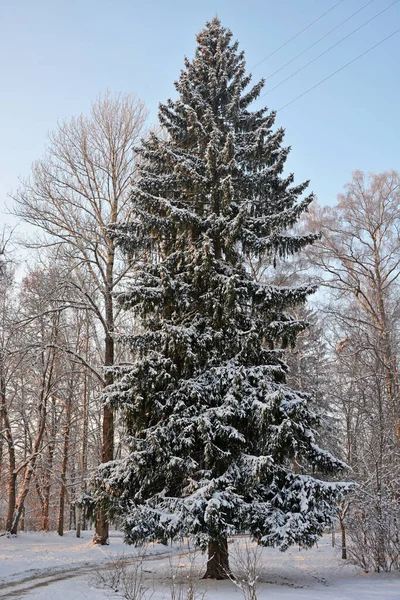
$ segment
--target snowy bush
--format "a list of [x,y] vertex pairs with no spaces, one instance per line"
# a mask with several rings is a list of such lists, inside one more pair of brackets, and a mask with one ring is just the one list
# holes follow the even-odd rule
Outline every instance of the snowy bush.
[[182,568],[187,566],[174,563],[172,559],[170,561],[170,570],[169,574],[170,580],[170,600],[206,600],[206,593],[198,591],[198,584],[201,574],[201,569],[197,563],[199,552],[188,546],[188,558],[189,564],[182,574]]
[[351,543],[347,545],[347,551],[352,561],[364,569],[364,571],[387,572],[400,569],[400,534],[399,530],[400,518],[400,504],[398,495],[393,492],[392,486],[387,485],[376,489],[365,486],[356,493],[347,523],[347,531]]
[[263,567],[262,558],[262,549],[258,546],[250,543],[248,539],[244,544],[236,543],[231,554],[231,572],[229,575],[230,580],[241,590],[245,600],[257,600],[258,596],[257,593],[258,581]]
[[149,600],[153,595],[145,585],[143,578],[143,564],[146,557],[146,551],[141,548],[133,562],[127,559],[122,555],[117,556],[114,560],[109,563],[105,569],[97,569],[95,573],[95,583],[101,587],[120,593],[125,600]]

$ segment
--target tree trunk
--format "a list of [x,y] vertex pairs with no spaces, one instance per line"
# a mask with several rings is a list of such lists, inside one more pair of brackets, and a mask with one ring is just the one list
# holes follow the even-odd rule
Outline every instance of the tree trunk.
[[387,385],[386,386],[389,399],[391,403],[393,416],[395,434],[398,442],[400,445],[400,415],[399,380],[397,368],[397,358],[394,351],[387,319],[386,312],[384,287],[382,281],[381,267],[382,261],[379,253],[377,240],[374,237],[374,254],[377,301],[377,310],[379,317],[377,320],[377,325],[380,330],[381,342],[383,353],[383,363],[385,367]]
[[25,507],[24,505],[22,512],[20,524],[20,531],[24,532],[25,530]]
[[1,414],[0,424],[2,423],[4,427],[4,435],[6,440],[9,460],[8,495],[8,502],[6,524],[6,531],[11,532],[16,500],[16,480],[17,478],[15,448],[11,430],[11,426],[6,405],[6,384],[5,379],[2,375],[0,378],[0,416]]
[[345,560],[347,559],[346,535],[346,531],[344,523],[340,515],[339,517],[339,521],[341,533],[341,547],[342,549],[341,558]]
[[[102,458],[103,463],[113,460],[113,431],[114,427],[113,418],[113,411],[109,407],[105,406],[103,412],[103,435]],[[95,533],[93,539],[93,543],[104,545],[108,543],[109,531],[109,524],[106,513],[101,506],[98,510]]]
[[[4,439],[2,435],[0,433],[0,474],[3,473],[3,451]],[[2,408],[0,408],[0,431],[4,430],[3,429],[3,425]],[[1,404],[0,404],[1,407],[3,405]]]
[[24,503],[29,492],[30,484],[35,469],[37,458],[39,452],[44,430],[44,423],[42,423],[33,447],[33,451],[28,463],[26,466],[22,486],[15,504],[15,510],[10,531],[11,535],[16,535],[18,531],[18,525],[24,509]]
[[[105,405],[103,411],[102,446],[102,464],[113,460],[114,450],[114,416],[111,408]],[[111,334],[113,327],[113,301],[110,287],[106,295],[106,320],[108,327],[105,338],[105,367],[114,365],[114,340]],[[109,523],[103,507],[99,507],[98,510],[96,524],[96,530],[93,539],[93,543],[104,545],[108,543],[109,531]],[[106,372],[105,383],[106,386],[112,384],[113,380],[112,374]],[[110,280],[112,279],[112,266],[109,261],[108,267]]]
[[[67,471],[69,452],[69,443],[71,422],[72,410],[72,401],[73,391],[72,393],[73,379],[70,383],[70,387],[66,409],[66,419],[64,431],[63,456],[62,459],[61,482],[60,489],[58,514],[57,523],[57,532],[59,536],[63,536],[64,524],[64,518],[65,500],[67,477]],[[73,371],[73,376],[75,375]]]
[[55,354],[53,349],[46,362],[44,358],[44,352],[42,352],[42,378],[40,394],[39,409],[39,419],[37,435],[33,445],[31,454],[26,464],[24,474],[23,482],[16,501],[12,524],[10,531],[11,535],[16,535],[18,530],[19,521],[22,515],[26,498],[29,492],[30,484],[35,471],[36,464],[39,454],[46,426],[47,408],[47,402],[51,384],[54,364],[54,358]]
[[[49,521],[50,499],[52,483],[52,472],[53,466],[54,452],[55,448],[53,443],[50,443],[47,449],[47,462],[44,479],[45,483],[43,493],[43,502],[42,525],[42,530],[48,533],[49,529]],[[50,432],[54,440],[55,434],[55,428],[52,428],[52,431]]]
[[71,504],[71,519],[72,523],[71,524],[71,528],[72,530],[76,529],[76,506]]
[[203,578],[206,579],[214,579],[219,580],[228,579],[230,574],[229,559],[227,540],[227,538],[223,538],[217,541],[210,541],[208,545],[208,557],[206,573]]
[[[81,499],[86,490],[87,451],[88,421],[88,374],[86,369],[83,375],[83,395],[82,418],[82,446],[80,464],[81,462],[81,487],[80,491]],[[81,530],[86,530],[86,525],[85,512],[82,508],[81,503],[77,507],[77,518],[76,537],[81,537]],[[89,321],[87,316],[86,325],[85,354],[86,363],[89,359],[88,353],[89,349]]]
[[11,533],[16,500],[16,481],[17,475],[15,471],[15,464],[12,470],[10,465],[8,488],[8,506],[6,524],[6,531]]
[[81,537],[82,519],[82,506],[79,504],[77,507],[76,526],[76,537],[79,538]]

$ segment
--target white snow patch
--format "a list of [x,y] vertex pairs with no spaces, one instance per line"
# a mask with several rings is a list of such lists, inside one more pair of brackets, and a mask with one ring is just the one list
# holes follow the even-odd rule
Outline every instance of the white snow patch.
[[[90,571],[82,575],[78,570],[75,576],[52,582],[25,591],[20,595],[10,596],[12,588],[5,587],[6,583],[11,583],[31,577],[30,585],[34,584],[35,577],[77,567],[88,566],[106,562],[112,558],[123,553],[125,557],[135,556],[137,550],[123,544],[122,534],[112,533],[110,547],[93,546],[90,533],[85,531],[83,539],[77,539],[72,532],[61,538],[55,535],[38,533],[22,534],[16,539],[0,538],[0,598],[26,598],[30,600],[47,600],[55,598],[67,598],[71,600],[102,600],[119,597],[96,587]],[[284,553],[268,547],[262,551],[263,571],[260,579],[259,600],[400,600],[400,573],[383,574],[365,573],[340,558],[339,547],[332,548],[330,536],[325,536],[315,548],[308,550],[300,550],[295,546]],[[184,580],[189,567],[186,546],[168,548],[160,545],[151,545],[145,565],[146,586],[153,592],[152,600],[169,600],[170,553],[175,554],[172,561]],[[205,600],[239,600],[242,596],[230,581],[217,582],[199,580],[199,589],[206,592]],[[243,538],[238,538],[229,545],[231,552],[234,545],[243,543]],[[200,567],[206,558],[199,554]]]

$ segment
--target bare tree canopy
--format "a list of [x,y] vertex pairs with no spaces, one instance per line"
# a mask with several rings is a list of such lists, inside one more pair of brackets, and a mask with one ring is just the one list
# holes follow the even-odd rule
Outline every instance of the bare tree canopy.
[[[106,366],[114,364],[114,340],[112,336],[116,319],[113,295],[115,289],[132,266],[131,260],[120,257],[108,229],[109,225],[126,220],[130,210],[128,201],[132,182],[136,173],[136,155],[135,148],[144,132],[147,112],[142,102],[132,95],[112,95],[107,92],[92,105],[90,115],[77,117],[60,123],[56,131],[49,135],[47,149],[43,158],[34,164],[30,178],[24,181],[14,197],[16,207],[15,212],[25,221],[40,228],[44,234],[41,240],[32,242],[34,246],[58,246],[65,265],[64,286],[70,290],[70,294],[79,298],[80,306],[94,313],[103,332],[104,340],[99,346],[99,364]],[[105,463],[113,458],[113,415],[111,410],[105,405],[103,419],[103,438],[102,459]],[[96,540],[106,544],[108,534],[107,523],[100,517]],[[111,375],[105,375],[105,385],[111,384]]]
[[400,179],[398,172],[392,171],[367,176],[359,171],[355,171],[351,182],[345,187],[345,193],[340,195],[338,205],[334,208],[326,207],[313,215],[314,226],[322,231],[321,241],[311,252],[314,263],[321,269],[323,282],[336,290],[339,296],[348,295],[357,303],[360,311],[350,311],[346,321],[351,321],[353,314],[357,328],[363,328],[385,371],[387,382],[387,390],[392,406],[394,425],[397,439],[400,443],[400,407],[399,382],[395,344],[393,334],[393,310],[397,310],[397,299],[399,290],[400,260]]

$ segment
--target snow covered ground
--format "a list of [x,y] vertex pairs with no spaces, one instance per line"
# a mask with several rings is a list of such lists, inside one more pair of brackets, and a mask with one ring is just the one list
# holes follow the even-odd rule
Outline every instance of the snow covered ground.
[[[100,589],[96,582],[95,565],[104,565],[123,553],[127,563],[132,562],[137,553],[135,549],[124,545],[121,534],[113,533],[109,547],[93,546],[90,532],[84,532],[84,538],[78,540],[71,532],[60,538],[54,534],[31,533],[21,534],[15,539],[0,538],[0,598],[11,600],[21,598],[32,600],[104,600],[119,597],[113,593]],[[263,568],[259,589],[258,600],[400,600],[400,574],[366,574],[340,559],[339,551],[331,547],[330,536],[325,536],[316,548],[306,551],[292,548],[283,554],[273,549],[264,549],[262,553]],[[153,594],[153,600],[170,600],[168,579],[172,563],[179,578],[183,580],[190,567],[186,547],[151,545],[144,567],[147,586]],[[229,581],[220,582],[200,581],[198,587],[199,592],[206,592],[205,600],[240,600],[242,593]]]

